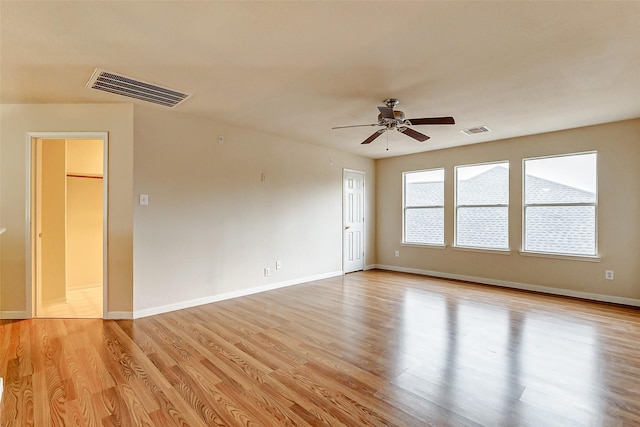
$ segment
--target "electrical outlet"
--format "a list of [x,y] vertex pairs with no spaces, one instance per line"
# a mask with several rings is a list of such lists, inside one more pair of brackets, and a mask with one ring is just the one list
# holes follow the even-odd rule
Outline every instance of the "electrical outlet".
[[399,257],[400,256],[400,252],[401,251],[397,250],[395,252],[395,257]]
[[276,270],[280,270],[282,266],[282,264],[280,260],[279,260],[277,261],[276,262]]
[[270,268],[268,267],[266,268],[264,268],[264,277],[269,277],[270,275]]
[[614,271],[612,270],[606,270],[605,273],[605,279],[610,280],[614,280]]

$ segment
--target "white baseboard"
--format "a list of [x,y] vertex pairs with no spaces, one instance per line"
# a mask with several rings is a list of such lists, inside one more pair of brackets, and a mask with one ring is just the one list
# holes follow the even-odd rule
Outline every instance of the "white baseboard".
[[257,287],[224,293],[166,305],[139,310],[134,310],[133,315],[134,319],[160,314],[182,309],[198,306],[221,301],[273,290],[314,281],[344,275],[342,270],[285,281]]
[[133,319],[133,313],[130,311],[108,311],[105,317],[106,320],[129,320]]
[[12,320],[16,320],[29,319],[28,315],[26,311],[0,311],[0,319]]
[[401,267],[377,264],[374,268],[385,270],[410,273],[441,278],[473,282],[481,284],[485,284],[516,289],[532,291],[554,295],[565,296],[595,301],[612,303],[636,307],[640,307],[640,299],[629,298],[578,291],[560,288],[556,288],[530,284],[477,277],[454,274],[428,270]]

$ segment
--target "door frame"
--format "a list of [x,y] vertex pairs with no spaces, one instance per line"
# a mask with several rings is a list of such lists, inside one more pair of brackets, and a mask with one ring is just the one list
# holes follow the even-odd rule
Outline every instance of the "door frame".
[[35,249],[35,215],[36,179],[35,175],[37,171],[36,164],[36,154],[35,145],[37,139],[91,139],[103,141],[103,259],[102,263],[103,271],[103,303],[102,318],[104,319],[108,311],[108,181],[109,148],[108,132],[27,132],[26,139],[27,150],[26,169],[26,207],[25,212],[26,228],[26,295],[27,317],[32,319],[36,313],[36,298],[38,294],[36,287],[36,260],[34,255]]
[[362,205],[363,221],[362,246],[363,258],[363,271],[366,270],[366,266],[365,262],[366,258],[366,235],[365,231],[366,223],[366,203],[367,197],[365,181],[366,183],[366,176],[365,171],[347,168],[343,168],[342,179],[342,226],[341,230],[342,252],[342,268],[343,276],[345,273],[345,229],[346,225],[345,210],[346,202],[345,193],[345,181],[347,173],[352,173],[361,174],[363,179],[363,207]]

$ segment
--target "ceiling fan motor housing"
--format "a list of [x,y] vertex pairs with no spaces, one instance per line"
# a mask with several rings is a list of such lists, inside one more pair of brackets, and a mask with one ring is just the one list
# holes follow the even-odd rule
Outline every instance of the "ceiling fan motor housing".
[[381,113],[378,116],[378,122],[379,124],[384,126],[393,125],[398,125],[404,122],[405,120],[405,116],[404,112],[396,110],[393,111],[394,115],[394,119],[386,118],[384,118]]

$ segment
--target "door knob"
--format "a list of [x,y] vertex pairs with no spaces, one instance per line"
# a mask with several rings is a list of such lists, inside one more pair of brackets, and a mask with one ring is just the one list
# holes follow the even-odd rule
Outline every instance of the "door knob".
[[350,226],[346,226],[345,229],[346,230],[350,228]]

